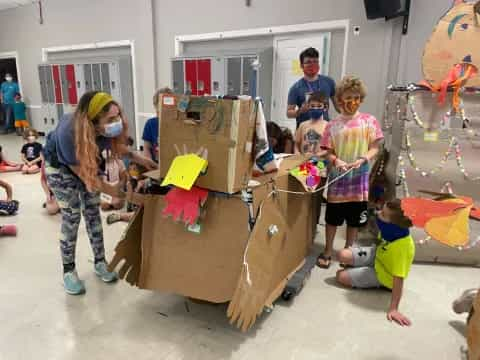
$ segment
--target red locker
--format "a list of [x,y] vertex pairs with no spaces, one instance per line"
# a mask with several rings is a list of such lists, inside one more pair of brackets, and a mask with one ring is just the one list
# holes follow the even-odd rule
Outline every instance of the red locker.
[[53,65],[52,68],[52,72],[54,85],[55,103],[57,104],[61,104],[63,103],[61,85],[60,75],[59,66],[57,65]]
[[197,87],[198,95],[202,96],[206,94],[211,95],[212,94],[211,83],[211,59],[199,59],[197,62]]
[[193,95],[198,95],[197,82],[197,60],[185,60],[185,73],[186,91],[191,93]]
[[74,64],[70,64],[65,67],[67,83],[68,87],[68,94],[69,104],[74,105],[78,104],[78,98],[76,84],[75,71]]

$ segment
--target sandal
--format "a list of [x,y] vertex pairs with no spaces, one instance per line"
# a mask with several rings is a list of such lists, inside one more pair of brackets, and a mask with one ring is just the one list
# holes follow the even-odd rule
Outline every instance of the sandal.
[[[322,253],[318,256],[316,264],[319,268],[327,269],[330,267],[331,261],[331,256],[326,256]],[[323,262],[323,264],[318,261],[322,260]]]
[[112,225],[114,223],[121,221],[121,217],[120,214],[114,213],[107,215],[106,221],[108,225]]

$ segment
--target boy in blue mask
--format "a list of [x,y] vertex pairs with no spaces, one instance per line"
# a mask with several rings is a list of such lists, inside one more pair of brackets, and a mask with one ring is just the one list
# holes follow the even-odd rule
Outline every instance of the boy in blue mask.
[[328,111],[328,98],[323,92],[313,92],[309,97],[307,101],[309,120],[302,122],[296,131],[295,142],[295,153],[309,154],[319,156],[324,156],[328,152],[321,150],[320,145],[321,141],[326,125],[328,124],[326,120]]
[[402,294],[404,281],[407,277],[415,254],[415,246],[409,230],[413,223],[404,215],[399,198],[386,203],[377,216],[377,224],[380,231],[379,237],[380,241],[379,245],[368,247],[353,247],[339,251],[337,257],[340,263],[346,264],[347,268],[337,272],[336,278],[339,283],[347,287],[360,288],[374,288],[385,287],[392,290],[392,297],[390,307],[387,313],[387,320],[396,322],[401,326],[411,326],[411,321],[398,310]]

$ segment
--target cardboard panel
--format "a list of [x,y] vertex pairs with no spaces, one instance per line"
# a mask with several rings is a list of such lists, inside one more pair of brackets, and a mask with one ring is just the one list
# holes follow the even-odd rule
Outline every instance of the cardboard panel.
[[143,219],[142,244],[142,269],[139,284],[141,288],[172,292],[195,298],[218,303],[229,301],[233,295],[240,273],[244,250],[249,235],[248,230],[248,214],[246,205],[238,198],[209,197],[205,206],[206,210],[205,216],[202,222],[202,232],[198,234],[188,232],[183,224],[174,223],[171,218],[163,218],[160,213],[165,206],[164,198],[157,196],[147,196],[145,200],[145,213]]
[[[425,79],[438,85],[446,76],[453,65],[460,63],[468,56],[474,65],[480,68],[480,24],[479,26],[480,14],[474,13],[474,6],[475,2],[456,1],[452,7],[439,21],[425,47],[423,57],[423,71]],[[480,86],[480,77],[478,74],[467,82],[466,86]]]
[[[189,109],[188,113],[179,112],[175,107],[163,106],[161,111],[160,132],[160,175],[164,178],[172,161],[177,154],[175,144],[180,150],[186,145],[188,152],[195,152],[201,147],[208,149],[208,170],[206,175],[199,177],[196,183],[197,186],[220,192],[233,193],[239,191],[247,182],[250,177],[253,161],[251,153],[254,133],[255,119],[252,115],[253,101],[242,101],[220,100],[211,99],[208,103],[199,108]],[[200,116],[200,121],[195,122],[187,117],[190,116]],[[234,107],[236,116],[232,116]]]

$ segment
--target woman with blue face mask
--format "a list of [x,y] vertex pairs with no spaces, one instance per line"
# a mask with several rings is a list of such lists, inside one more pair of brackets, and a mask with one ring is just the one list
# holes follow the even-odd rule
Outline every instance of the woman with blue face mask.
[[116,198],[124,198],[126,194],[118,187],[112,186],[103,181],[106,160],[101,157],[102,152],[119,159],[127,156],[131,161],[139,163],[149,169],[156,169],[156,163],[130,150],[126,147],[128,126],[120,107],[109,94],[101,92],[87,92],[81,98],[74,114],[65,114],[54,131],[48,134],[44,149],[45,169],[48,184],[55,196],[61,209],[62,219],[60,245],[63,264],[63,279],[66,292],[73,295],[85,293],[85,286],[76,273],[75,253],[78,229],[82,214],[95,259],[94,272],[103,282],[114,282],[117,278],[117,274],[108,271],[105,256],[102,225],[100,214],[100,192]]

